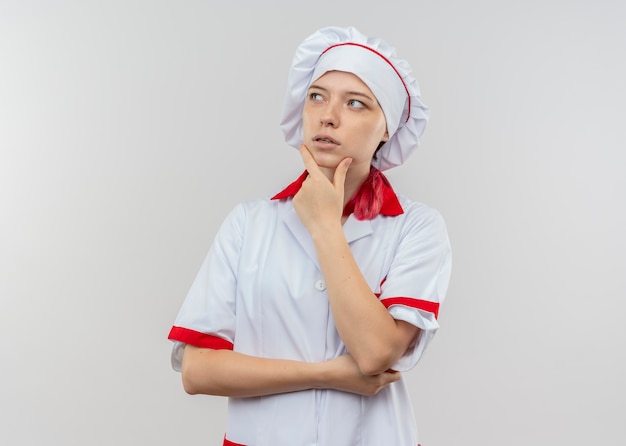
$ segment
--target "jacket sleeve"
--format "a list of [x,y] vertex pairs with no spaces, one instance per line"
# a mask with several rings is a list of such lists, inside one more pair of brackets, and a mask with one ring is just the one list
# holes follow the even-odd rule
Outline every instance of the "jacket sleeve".
[[449,282],[451,266],[451,250],[446,225],[441,215],[434,209],[422,206],[409,208],[406,224],[403,229],[400,242],[397,248],[387,275],[381,286],[380,299],[395,319],[408,322],[420,328],[420,332],[416,340],[393,368],[399,371],[407,371],[416,365],[426,347],[439,327],[438,320],[439,308],[445,297]]
[[222,224],[187,295],[171,329],[168,338],[174,342],[171,355],[172,368],[180,372],[184,345],[189,344],[200,347],[218,349],[232,349],[235,340],[237,276],[238,264],[242,241],[245,216],[243,205],[239,205],[229,215]]

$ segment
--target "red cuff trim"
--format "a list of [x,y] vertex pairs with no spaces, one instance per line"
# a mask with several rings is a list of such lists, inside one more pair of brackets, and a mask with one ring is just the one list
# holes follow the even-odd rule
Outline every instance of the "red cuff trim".
[[388,308],[393,305],[402,305],[433,313],[436,319],[438,318],[439,307],[439,303],[435,302],[405,297],[394,297],[381,300],[381,301],[386,308]]
[[174,341],[178,341],[198,347],[216,349],[214,350],[222,349],[233,350],[233,343],[222,338],[212,335],[210,335],[186,328],[173,326],[167,338]]

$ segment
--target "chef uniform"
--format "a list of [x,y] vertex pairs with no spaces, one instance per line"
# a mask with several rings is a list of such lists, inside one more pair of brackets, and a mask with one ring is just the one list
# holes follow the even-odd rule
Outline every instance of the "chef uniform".
[[[184,345],[189,344],[204,348],[229,349],[251,356],[312,362],[328,361],[348,352],[335,327],[325,285],[312,239],[293,208],[291,198],[297,193],[306,177],[306,172],[278,194],[238,204],[222,224],[168,336],[174,343],[172,354],[173,368],[180,371]],[[451,261],[447,230],[441,215],[434,209],[397,194],[380,171],[400,164],[415,147],[426,122],[428,110],[420,101],[416,81],[409,77],[407,65],[395,57],[395,50],[379,39],[368,39],[355,29],[330,27],[320,30],[303,42],[296,54],[281,126],[290,145],[297,147],[302,143],[301,114],[303,93],[311,82],[331,69],[353,72],[367,84],[376,96],[386,116],[390,139],[380,150],[370,174],[383,177],[382,204],[377,214],[361,220],[350,214],[342,227],[353,255],[370,289],[395,319],[405,321],[420,328],[419,334],[393,369],[403,372],[413,368],[438,327],[437,315],[448,285]],[[365,396],[329,389],[316,389],[256,397],[229,399],[228,420],[224,445],[275,446],[288,445],[349,446],[416,446],[418,441],[413,410],[405,382],[403,378],[382,388],[375,396]],[[373,61],[395,84],[396,91],[384,82],[384,89],[402,97],[385,102],[384,93],[371,85],[380,80],[371,74]],[[346,65],[346,57],[366,62],[364,70]],[[364,184],[357,194],[370,192]]]

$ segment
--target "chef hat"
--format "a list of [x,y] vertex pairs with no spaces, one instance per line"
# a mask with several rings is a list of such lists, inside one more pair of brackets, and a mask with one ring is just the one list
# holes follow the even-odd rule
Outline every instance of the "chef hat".
[[280,125],[287,143],[297,149],[303,142],[302,112],[308,89],[312,83],[328,71],[335,70],[353,73],[367,85],[376,97],[386,118],[389,139],[381,148],[372,164],[379,169],[384,170],[403,164],[410,154],[418,147],[419,139],[425,128],[429,115],[429,109],[420,101],[420,92],[417,80],[411,76],[411,69],[407,62],[397,57],[395,49],[380,38],[369,38],[361,33],[356,28],[326,27],[317,31],[302,42],[297,49],[288,78],[288,87]]

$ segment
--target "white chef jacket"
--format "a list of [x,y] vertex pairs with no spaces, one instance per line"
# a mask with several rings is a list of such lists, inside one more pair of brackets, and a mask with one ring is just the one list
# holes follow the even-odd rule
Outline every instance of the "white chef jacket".
[[[239,204],[224,221],[172,327],[169,338],[175,341],[172,352],[172,367],[180,372],[184,344],[217,349],[231,349],[252,356],[315,362],[330,360],[347,352],[335,326],[312,238],[297,216],[289,196],[297,192],[304,178],[304,174],[280,194]],[[382,213],[371,220],[359,221],[351,214],[342,227],[354,257],[371,289],[395,319],[407,321],[421,329],[417,339],[393,368],[399,371],[407,371],[416,365],[424,349],[438,328],[437,315],[448,286],[451,262],[450,249],[445,223],[437,210],[397,195],[387,183]],[[405,382],[403,378],[383,388],[376,396],[363,396],[330,389],[317,389],[251,398],[229,398],[226,444],[257,446],[353,446],[416,446],[418,442],[413,410]]]

